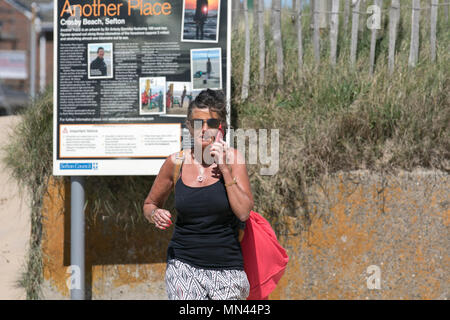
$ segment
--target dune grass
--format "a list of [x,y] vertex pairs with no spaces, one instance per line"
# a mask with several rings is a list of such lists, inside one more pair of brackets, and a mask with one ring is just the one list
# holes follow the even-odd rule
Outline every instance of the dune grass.
[[11,169],[13,177],[18,181],[21,188],[30,195],[31,221],[31,230],[27,261],[17,285],[26,289],[27,299],[37,299],[41,296],[40,285],[43,279],[41,243],[42,237],[42,202],[52,170],[52,137],[53,99],[51,90],[49,89],[35,100],[32,106],[25,108],[21,115],[22,119],[12,132],[9,144],[5,146],[5,156],[3,160],[7,166]]
[[[259,176],[259,166],[249,166],[253,191],[256,196],[256,209],[264,213],[278,229],[279,233],[287,232],[281,222],[284,215],[297,217],[299,231],[307,228],[309,218],[305,188],[323,174],[360,169],[388,172],[397,169],[412,170],[419,167],[449,172],[450,138],[450,80],[449,57],[450,30],[446,25],[442,10],[438,22],[438,58],[436,63],[430,63],[428,16],[422,15],[420,59],[416,68],[408,68],[410,12],[403,10],[399,38],[397,45],[396,70],[391,76],[387,69],[388,31],[388,20],[384,19],[384,27],[379,33],[376,65],[374,75],[369,75],[370,30],[366,29],[360,35],[357,64],[352,68],[349,63],[349,39],[341,32],[338,61],[335,67],[330,66],[328,55],[328,33],[324,32],[321,38],[321,63],[317,65],[314,61],[308,15],[303,19],[304,41],[304,65],[300,69],[297,62],[296,30],[288,12],[283,12],[283,30],[285,82],[283,87],[278,86],[275,75],[275,52],[270,35],[270,26],[266,25],[267,57],[266,82],[263,95],[259,94],[258,69],[257,30],[252,31],[251,71],[250,90],[252,94],[245,102],[239,101],[243,67],[233,67],[233,107],[236,114],[234,125],[241,128],[278,128],[280,132],[280,171],[274,176]],[[233,38],[233,66],[241,66],[244,60],[244,49],[243,24]]]

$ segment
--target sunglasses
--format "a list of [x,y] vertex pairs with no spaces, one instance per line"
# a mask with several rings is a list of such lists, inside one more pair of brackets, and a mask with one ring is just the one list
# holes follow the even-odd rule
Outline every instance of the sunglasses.
[[212,118],[208,119],[189,119],[191,127],[195,129],[196,125],[200,128],[204,126],[205,121],[209,128],[213,128],[215,129],[219,128],[220,122],[220,120],[219,119]]

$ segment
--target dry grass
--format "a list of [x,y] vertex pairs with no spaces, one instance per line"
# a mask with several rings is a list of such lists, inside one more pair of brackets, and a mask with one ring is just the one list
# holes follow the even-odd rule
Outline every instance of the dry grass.
[[[295,26],[284,12],[283,36],[285,64],[285,85],[281,88],[276,84],[275,69],[275,52],[267,25],[266,29],[268,62],[264,95],[258,95],[258,72],[257,31],[253,32],[251,81],[250,98],[244,102],[240,102],[240,88],[243,68],[239,67],[243,62],[244,39],[241,32],[236,32],[233,41],[233,80],[234,88],[232,106],[236,114],[234,126],[242,128],[278,128],[280,132],[280,169],[277,175],[264,177],[259,175],[259,166],[249,166],[257,210],[264,213],[277,228],[278,233],[287,232],[281,222],[284,215],[297,216],[298,232],[308,227],[309,217],[308,200],[304,190],[322,174],[361,169],[369,169],[375,171],[389,171],[398,168],[409,170],[419,167],[449,171],[450,139],[450,110],[449,45],[450,33],[441,15],[438,30],[438,63],[430,63],[427,27],[421,29],[420,62],[414,70],[407,66],[409,50],[409,12],[404,12],[403,16],[396,60],[396,70],[392,76],[387,70],[387,20],[379,35],[375,74],[370,76],[368,63],[370,31],[366,29],[361,36],[357,63],[354,68],[349,67],[348,45],[341,34],[338,62],[334,68],[329,65],[327,34],[322,35],[321,63],[316,66],[313,56],[308,18],[304,19],[304,65],[302,69],[298,69]],[[423,15],[423,23],[428,26],[426,19]]]
[[42,228],[42,215],[41,213],[42,201],[52,169],[52,129],[53,107],[52,93],[49,89],[41,96],[36,99],[35,103],[24,111],[22,115],[22,120],[11,134],[10,142],[5,148],[5,157],[3,160],[7,166],[11,169],[13,176],[19,182],[19,186],[27,190],[31,197],[31,235],[29,247],[27,263],[20,279],[18,285],[26,289],[27,299],[37,299],[41,296],[40,285],[43,279],[42,268],[42,254],[41,250]]

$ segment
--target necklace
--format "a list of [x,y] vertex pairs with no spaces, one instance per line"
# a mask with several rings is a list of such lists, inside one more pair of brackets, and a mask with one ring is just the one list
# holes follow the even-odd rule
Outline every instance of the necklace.
[[206,178],[204,174],[204,169],[200,164],[199,171],[199,175],[197,177],[197,181],[199,182],[203,182]]
[[207,177],[206,177],[204,173],[205,171],[204,167],[200,164],[202,163],[195,163],[196,162],[193,157],[194,163],[199,171],[198,175],[197,176],[197,180],[198,182],[202,182],[206,180]]
[[203,165],[201,163],[197,162],[196,163],[195,157],[193,157],[194,163],[198,169],[199,172],[197,176],[197,181],[201,183],[202,182],[203,182],[207,179],[207,175],[205,175],[205,169]]

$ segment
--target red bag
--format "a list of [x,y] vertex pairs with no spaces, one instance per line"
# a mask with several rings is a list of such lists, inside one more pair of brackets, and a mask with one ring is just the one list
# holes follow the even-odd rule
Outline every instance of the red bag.
[[268,221],[256,212],[251,211],[249,219],[246,222],[244,236],[241,242],[241,246],[244,263],[244,267],[250,286],[250,293],[246,300],[263,300],[268,299],[269,294],[274,290],[278,282],[281,278],[283,274],[289,259],[285,250],[279,243],[273,230]]

